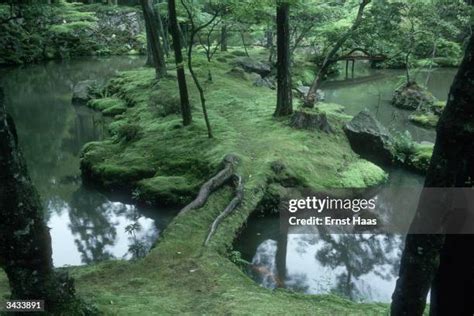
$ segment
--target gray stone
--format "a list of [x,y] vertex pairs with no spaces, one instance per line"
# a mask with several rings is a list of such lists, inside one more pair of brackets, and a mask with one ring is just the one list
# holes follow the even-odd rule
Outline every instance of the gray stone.
[[263,77],[264,77],[268,76],[271,72],[271,68],[270,64],[267,63],[254,60],[248,57],[240,57],[235,59],[235,65],[239,66],[245,70],[247,72],[251,72],[257,73]]
[[366,109],[358,114],[349,122],[344,126],[344,130],[349,140],[351,146],[354,151],[362,157],[373,162],[385,164],[390,164],[394,162],[395,153],[393,137],[385,127],[378,122]]
[[81,81],[74,85],[73,90],[72,101],[73,105],[85,105],[93,96],[93,88],[98,86],[97,85],[97,81],[93,80],[83,80],[85,81]]
[[269,77],[267,77],[263,78],[259,76],[253,83],[254,86],[259,87],[266,87],[274,90],[276,87],[275,80]]
[[404,109],[411,110],[422,110],[428,108],[432,106],[436,100],[434,96],[426,89],[422,87],[415,83],[409,83],[411,84],[404,85],[396,90],[393,95],[392,104],[397,107]]

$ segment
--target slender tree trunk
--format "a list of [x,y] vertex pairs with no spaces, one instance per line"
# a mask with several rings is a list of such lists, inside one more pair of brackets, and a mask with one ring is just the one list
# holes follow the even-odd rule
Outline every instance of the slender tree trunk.
[[220,47],[222,52],[228,51],[227,50],[227,36],[228,38],[227,29],[227,25],[225,24],[224,23],[221,29],[221,36]]
[[181,37],[179,29],[179,25],[177,20],[176,7],[175,0],[168,0],[168,10],[171,33],[173,41],[173,47],[175,56],[175,60],[177,72],[178,83],[180,95],[181,108],[181,112],[184,126],[191,124],[192,120],[192,116],[191,109],[185,75],[181,44]]
[[326,56],[311,86],[305,98],[304,106],[309,107],[314,107],[315,102],[317,102],[316,98],[318,89],[322,80],[326,75],[330,65],[334,62],[334,58],[336,54],[342,46],[346,41],[360,25],[363,20],[363,13],[365,8],[372,0],[362,0],[359,6],[357,16],[353,24],[349,30],[340,38],[336,42],[333,47],[330,51]]
[[66,274],[60,275],[53,270],[51,242],[49,230],[44,221],[43,212],[39,196],[29,177],[24,159],[18,145],[17,135],[13,121],[7,114],[3,102],[3,91],[0,87],[0,218],[0,266],[6,273],[9,281],[11,293],[11,299],[38,299],[45,300],[45,307],[47,311],[57,314],[75,300],[73,279],[68,278]]
[[162,39],[162,43],[163,55],[167,55],[168,57],[168,48],[169,48],[168,44],[168,40],[165,33],[164,28],[163,21],[160,12],[158,8],[152,6],[153,12],[156,17],[157,26],[158,26],[159,35],[160,35]]
[[151,47],[151,51],[153,55],[153,60],[156,74],[157,78],[163,78],[166,74],[166,65],[163,50],[159,38],[158,31],[158,27],[156,22],[156,18],[152,8],[150,0],[140,0],[144,16],[146,27],[148,29],[147,36],[147,40]]
[[[391,307],[392,315],[422,315],[426,302],[427,293],[432,285],[431,307],[430,315],[474,315],[474,260],[470,252],[474,239],[473,235],[408,235],[402,257],[399,275]],[[465,55],[450,90],[447,104],[438,123],[436,142],[430,165],[425,182],[425,188],[473,187],[474,171],[474,148],[473,144],[474,134],[473,124],[474,110],[474,71],[474,37],[471,36]],[[420,227],[422,222],[437,220],[439,221],[449,219],[453,212],[452,208],[445,210],[447,216],[436,216],[437,212],[420,205],[444,205],[443,197],[422,193],[418,210],[411,227]]]
[[163,37],[164,35],[163,43],[166,56],[169,57],[170,46],[169,39],[169,23],[168,18],[165,18],[163,22]]
[[[151,42],[147,40],[147,58],[145,64],[146,66],[153,67],[154,65],[153,55],[152,50],[150,43]],[[146,28],[146,34],[148,40],[149,36],[149,30],[147,26]]]
[[277,104],[274,116],[285,116],[293,113],[292,102],[291,72],[290,69],[291,60],[289,44],[289,3],[285,2],[280,2],[277,7]]
[[273,46],[273,31],[271,27],[269,27],[265,32],[265,36],[266,40],[265,47],[269,49],[271,49]]
[[247,57],[250,57],[248,51],[247,46],[245,40],[244,32],[242,31],[240,31],[240,33],[242,44],[244,48],[245,53]]
[[191,24],[191,31],[189,37],[187,52],[187,60],[189,71],[191,74],[194,83],[199,93],[201,104],[208,135],[209,138],[213,138],[212,128],[210,122],[207,110],[206,101],[204,91],[195,72],[194,71],[192,63],[192,54],[193,44],[196,36],[200,31],[213,23],[218,16],[218,12],[215,13],[214,16],[205,23],[200,25],[201,26],[196,26],[191,9],[186,5],[184,0],[181,0],[181,3],[187,12],[188,18]]

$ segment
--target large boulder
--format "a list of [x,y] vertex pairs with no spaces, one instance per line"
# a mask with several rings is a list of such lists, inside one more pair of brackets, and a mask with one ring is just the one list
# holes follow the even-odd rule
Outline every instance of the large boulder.
[[420,110],[431,107],[435,103],[436,99],[428,90],[420,86],[414,82],[410,83],[402,86],[395,91],[393,96],[392,103],[395,106],[403,109],[414,110]]
[[83,80],[85,81],[81,81],[74,85],[73,90],[72,101],[73,105],[86,105],[88,101],[92,99],[94,94],[94,90],[95,90],[98,84],[96,80]]
[[344,130],[349,140],[352,149],[362,157],[373,162],[384,164],[390,164],[394,161],[395,153],[393,137],[385,127],[378,122],[366,109],[358,114],[349,122],[344,126]]
[[264,77],[268,76],[271,72],[271,65],[267,63],[258,61],[250,58],[248,57],[240,57],[235,59],[235,65],[236,65],[242,68],[247,72],[254,73],[256,73],[263,77]]
[[269,88],[273,90],[277,88],[276,87],[275,79],[270,77],[266,77],[262,78],[260,75],[253,81],[253,85],[257,87],[265,87]]

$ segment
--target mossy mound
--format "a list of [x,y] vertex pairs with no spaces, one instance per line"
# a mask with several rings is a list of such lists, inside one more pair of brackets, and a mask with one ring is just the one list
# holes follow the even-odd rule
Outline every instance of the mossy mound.
[[412,154],[408,156],[408,158],[406,162],[407,166],[420,173],[425,174],[428,169],[433,151],[434,145],[433,143],[416,143],[414,146],[414,150]]
[[440,118],[436,115],[432,113],[417,113],[419,114],[414,114],[409,116],[409,120],[414,123],[420,126],[425,127],[431,128],[436,126],[439,119]]
[[430,128],[434,128],[437,124],[440,116],[446,104],[446,101],[435,101],[432,105],[409,116],[409,120],[415,124],[423,127]]
[[104,115],[109,116],[113,116],[121,114],[127,110],[126,102],[121,99],[115,98],[103,98],[101,99],[94,99],[89,101],[87,105],[91,108],[102,112]]
[[340,174],[340,183],[341,187],[348,188],[368,188],[376,186],[388,180],[388,174],[384,172],[381,168],[368,161],[362,160],[349,164]]

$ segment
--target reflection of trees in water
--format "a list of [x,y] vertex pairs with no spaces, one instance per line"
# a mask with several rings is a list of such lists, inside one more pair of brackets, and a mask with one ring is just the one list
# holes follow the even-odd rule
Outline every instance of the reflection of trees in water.
[[[107,199],[102,195],[98,193],[88,192],[86,188],[81,187],[72,195],[72,199],[70,204],[71,208],[69,213],[70,221],[70,228],[73,234],[77,236],[75,240],[78,250],[81,254],[82,262],[86,264],[106,260],[114,257],[106,248],[115,244],[117,232],[112,221],[113,212]],[[124,212],[126,210],[123,204]]]
[[156,225],[153,225],[151,230],[146,232],[143,231],[143,227],[139,221],[140,217],[139,213],[135,210],[132,215],[134,222],[130,224],[125,227],[125,231],[129,234],[128,241],[129,241],[128,252],[125,256],[130,255],[132,260],[143,258],[149,253],[158,238],[159,232]]
[[[72,194],[69,214],[71,231],[75,237],[75,243],[79,252],[81,253],[82,262],[88,264],[105,260],[111,259],[115,257],[111,251],[112,247],[116,245],[118,235],[123,234],[128,234],[128,253],[114,253],[119,257],[135,259],[144,257],[150,250],[158,237],[159,231],[154,220],[143,218],[135,206],[117,202],[111,202],[103,194],[81,187]],[[119,225],[119,221],[123,223],[124,219],[128,224],[124,230],[117,232],[117,227],[124,227]]]
[[363,275],[373,273],[382,279],[389,280],[395,275],[394,272],[397,271],[398,256],[394,254],[398,251],[401,244],[399,236],[391,235],[372,235],[342,234],[336,235],[322,234],[318,236],[325,242],[322,248],[317,251],[316,258],[322,265],[335,269],[342,266],[346,270],[337,276],[337,282],[333,290],[334,291],[351,299],[358,297],[362,294],[354,281]]

